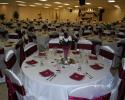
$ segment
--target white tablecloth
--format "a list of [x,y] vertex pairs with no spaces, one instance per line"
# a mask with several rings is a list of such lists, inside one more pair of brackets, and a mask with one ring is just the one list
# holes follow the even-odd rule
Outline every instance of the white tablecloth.
[[[76,60],[76,62],[80,62],[79,63],[67,65],[57,64],[57,63],[56,59],[60,59],[63,55],[64,54],[55,54],[55,53],[51,51],[46,53],[48,55],[45,57],[38,57],[38,52],[35,53],[31,56],[26,59],[22,65],[22,69],[27,78],[26,82],[30,88],[31,89],[32,89],[35,94],[38,95],[42,96],[46,98],[46,100],[68,100],[68,93],[73,89],[84,86],[91,85],[104,85],[110,88],[111,90],[113,87],[113,83],[114,77],[111,75],[110,70],[110,62],[106,62],[99,60],[91,60],[83,53],[80,55],[75,55],[70,52],[70,57]],[[49,69],[54,72],[55,72],[56,76],[56,77],[53,78],[52,81],[47,80],[48,77],[43,77],[38,73],[47,69]],[[87,72],[94,78],[90,79],[88,75],[85,75],[85,78],[80,81],[77,81],[70,78],[68,77],[71,75],[75,72],[81,74],[83,74]],[[100,70],[96,70],[92,69],[89,65],[94,64],[96,63],[100,63],[99,64],[103,65],[104,68]],[[33,66],[26,64],[26,61],[32,60],[32,59],[36,60],[38,63],[34,66]],[[78,66],[81,66],[81,71],[78,71]],[[62,70],[60,71],[62,72],[57,72],[58,69]],[[65,66],[65,68],[62,68],[62,66]]]

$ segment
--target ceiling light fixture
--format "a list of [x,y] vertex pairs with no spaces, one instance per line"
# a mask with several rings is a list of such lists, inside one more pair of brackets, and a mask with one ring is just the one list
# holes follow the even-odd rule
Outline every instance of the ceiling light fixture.
[[50,7],[43,7],[47,9],[48,8]]
[[50,4],[43,4],[46,6],[53,6]]
[[24,4],[16,4],[19,6],[27,6]]
[[119,8],[121,7],[118,5],[114,5],[114,7]]
[[64,6],[57,6],[61,8],[62,7]]
[[38,0],[41,1],[48,1],[46,0]]
[[91,3],[87,2],[88,3],[84,3],[87,5],[91,5]]
[[112,2],[111,3],[116,1],[114,0],[108,0],[108,2]]
[[21,1],[15,1],[18,3],[25,3],[27,2]]
[[39,3],[34,3],[35,5],[39,5],[39,6],[43,4]]
[[75,6],[73,7],[78,8],[80,6]]
[[67,3],[63,4],[67,6],[69,5],[71,5]]
[[0,3],[2,5],[6,5],[10,3],[8,3]]
[[60,2],[53,2],[56,4],[63,4]]
[[31,7],[36,7],[36,5],[28,5]]

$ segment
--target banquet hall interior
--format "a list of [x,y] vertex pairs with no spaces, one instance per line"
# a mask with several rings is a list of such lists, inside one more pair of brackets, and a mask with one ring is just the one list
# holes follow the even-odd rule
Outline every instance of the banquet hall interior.
[[0,0],[0,100],[125,100],[125,0]]

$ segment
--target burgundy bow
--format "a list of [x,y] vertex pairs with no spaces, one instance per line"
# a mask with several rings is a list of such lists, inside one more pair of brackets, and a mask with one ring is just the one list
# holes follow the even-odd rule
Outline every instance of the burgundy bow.
[[18,98],[16,92],[16,91],[23,96],[27,95],[26,94],[25,90],[23,86],[20,86],[14,83],[12,83],[12,82],[6,75],[6,81],[8,89],[8,100],[18,100]]
[[63,47],[59,44],[55,43],[50,43],[49,46],[49,48],[61,48]]

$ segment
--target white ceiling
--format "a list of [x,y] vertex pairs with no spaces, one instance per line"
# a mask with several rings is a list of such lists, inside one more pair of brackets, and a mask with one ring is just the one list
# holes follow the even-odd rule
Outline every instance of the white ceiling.
[[[25,4],[28,6],[38,2],[38,3],[42,3],[43,4],[38,6],[37,4],[37,7],[45,7],[44,3],[45,4],[50,4],[53,5],[49,8],[55,8],[59,6],[59,5],[63,6],[63,8],[71,7],[74,8],[74,6],[78,6],[79,4],[78,0],[49,0],[45,2],[37,0],[20,0],[26,2]],[[109,3],[108,0],[86,0],[86,2],[90,2],[92,4],[90,5],[84,5],[84,7],[96,8],[101,6],[102,7],[106,9],[110,9],[115,7],[112,5],[116,5],[116,4],[120,6],[121,8],[125,8],[125,0],[114,0],[117,2],[113,3]],[[16,0],[0,0],[0,2],[6,2],[10,4],[11,5],[16,5],[20,3],[16,3]],[[70,5],[57,4],[53,3],[56,2],[69,3]]]

